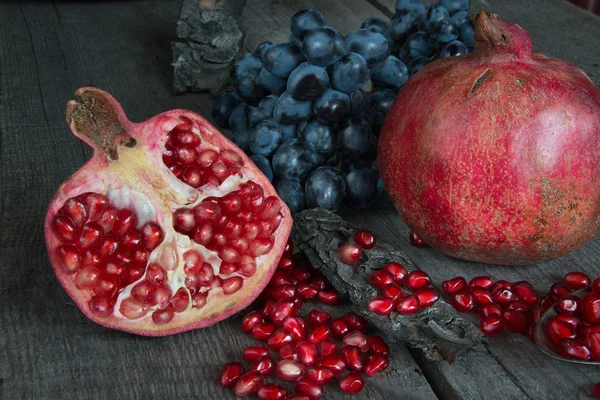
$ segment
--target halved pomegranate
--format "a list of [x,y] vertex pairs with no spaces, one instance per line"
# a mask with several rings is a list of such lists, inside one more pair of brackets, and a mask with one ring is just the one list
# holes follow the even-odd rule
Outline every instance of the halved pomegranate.
[[67,120],[74,134],[94,149],[94,156],[61,186],[50,203],[45,222],[45,233],[48,253],[58,280],[86,316],[100,325],[142,335],[162,336],[211,325],[248,306],[268,283],[285,248],[292,224],[290,213],[267,179],[243,153],[204,119],[189,111],[171,110],[142,123],[131,123],[115,99],[100,89],[87,87],[78,90],[67,106]]

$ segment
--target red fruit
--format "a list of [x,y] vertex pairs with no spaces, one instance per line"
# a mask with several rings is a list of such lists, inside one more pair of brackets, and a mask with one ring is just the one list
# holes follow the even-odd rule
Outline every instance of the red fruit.
[[303,376],[297,380],[294,386],[295,392],[301,394],[306,395],[311,400],[317,400],[321,398],[323,393],[322,392],[322,387],[312,380],[307,376]]
[[258,390],[257,395],[258,399],[263,400],[283,400],[287,397],[287,392],[284,388],[277,384],[270,383],[266,383]]
[[480,323],[480,329],[486,336],[491,337],[495,336],[501,333],[504,329],[503,319],[502,316],[497,315],[493,315],[488,317],[483,318]]
[[592,361],[600,361],[600,331],[594,332],[589,333],[585,339],[585,343],[590,351]]
[[339,379],[339,386],[341,391],[348,394],[356,394],[362,391],[365,387],[365,383],[363,379],[359,373],[351,372]]
[[446,293],[451,295],[452,294],[457,293],[462,291],[467,287],[467,283],[464,277],[459,276],[443,282],[442,284],[442,288]]
[[415,232],[411,231],[409,237],[410,242],[413,247],[428,247],[428,244],[423,241],[420,236],[418,236]]
[[549,293],[554,295],[557,297],[559,297],[571,294],[571,290],[567,289],[562,283],[554,283],[550,288]]
[[580,301],[579,297],[571,295],[560,297],[555,306],[556,311],[560,314],[570,314],[575,315],[579,314],[580,310]]
[[361,351],[359,347],[351,346],[347,346],[342,348],[341,355],[345,364],[348,369],[359,372],[363,370],[363,357]]
[[346,334],[349,332],[349,327],[347,322],[341,318],[340,318],[333,320],[331,323],[331,328],[332,332],[335,337],[341,338]]
[[526,333],[530,325],[530,319],[527,313],[519,311],[513,310],[506,310],[503,314],[503,322],[505,327],[510,330],[519,333]]
[[262,341],[266,341],[272,335],[276,328],[274,324],[268,323],[260,323],[255,326],[252,330],[252,336],[253,336],[255,340]]
[[594,395],[596,398],[596,399],[600,400],[600,382],[599,382],[594,385],[593,390]]
[[592,283],[590,288],[592,293],[599,295],[600,295],[600,277],[597,277]]
[[263,357],[254,361],[250,366],[248,370],[251,371],[255,371],[259,373],[264,376],[267,376],[271,374],[274,368],[274,364],[273,360],[269,357]]
[[247,362],[251,363],[261,358],[266,357],[270,355],[270,349],[265,346],[249,346],[242,351],[242,356]]
[[380,289],[384,289],[388,285],[394,283],[394,279],[391,274],[384,270],[374,271],[370,276],[370,281],[373,286]]
[[591,281],[588,275],[582,272],[574,271],[576,272],[570,272],[565,275],[563,279],[564,286],[568,289],[574,291],[585,288],[585,287],[589,286]]
[[304,341],[297,343],[295,350],[297,357],[298,362],[305,366],[311,366],[316,363],[317,355],[317,350],[316,346],[312,343]]
[[510,287],[511,292],[515,295],[517,299],[526,303],[530,305],[535,305],[538,301],[538,296],[533,286],[528,282],[524,281],[520,281],[512,284]]
[[271,293],[273,300],[293,300],[296,296],[296,287],[293,285],[279,285],[274,287]]
[[332,340],[322,340],[318,345],[318,352],[321,357],[326,356],[333,354],[337,352],[338,348],[337,343]]
[[241,327],[244,332],[250,333],[255,326],[264,322],[264,314],[258,310],[254,310],[249,313],[245,316],[243,318],[241,323]]
[[321,302],[332,305],[336,305],[339,304],[339,294],[336,289],[332,289],[328,290],[322,290],[318,292],[318,297]]
[[580,304],[581,308],[582,318],[587,322],[591,324],[600,324],[600,295],[592,293],[587,293],[582,299]]
[[510,282],[505,280],[499,280],[495,282],[494,282],[490,288],[490,292],[492,292],[498,289],[511,289],[511,285],[512,286]]
[[437,290],[433,288],[425,288],[427,289],[422,289],[416,292],[415,295],[419,300],[419,303],[422,308],[430,307],[437,302],[439,298],[439,294]]
[[468,285],[470,290],[471,288],[478,286],[489,290],[493,284],[493,280],[488,276],[479,276],[475,277],[470,280]]
[[501,307],[494,303],[490,303],[488,304],[484,304],[478,307],[478,312],[481,319],[492,316],[499,316],[501,317],[503,313]]
[[354,234],[354,239],[355,243],[359,245],[365,249],[372,249],[376,244],[376,240],[373,234],[369,230],[363,229],[359,229]]
[[[58,280],[84,314],[93,321],[107,327],[147,336],[163,336],[211,325],[247,307],[266,286],[277,265],[286,245],[292,222],[289,211],[266,178],[247,156],[201,117],[191,112],[179,110],[169,111],[142,123],[130,123],[115,99],[98,88],[80,88],[67,106],[67,119],[74,134],[95,150],[92,159],[59,188],[48,208],[45,225],[46,242],[50,260]],[[264,206],[255,216],[256,223],[278,223],[268,235],[247,240],[246,244],[222,233],[238,234],[250,223],[236,217],[250,210],[243,208],[226,215],[221,210],[222,198],[262,198]],[[187,253],[198,253],[196,246],[218,254],[226,261],[233,264],[243,259],[246,266],[255,264],[255,268],[240,269],[239,276],[219,276],[221,260],[215,257],[196,264],[185,260]],[[237,171],[224,187],[220,186],[228,176],[196,165],[209,147],[216,156],[216,164],[223,165],[222,171]],[[211,277],[201,268],[205,263],[211,270]],[[224,225],[232,220],[240,226]],[[214,184],[207,193],[206,182]]]
[[285,381],[295,381],[304,374],[304,367],[297,362],[290,360],[282,360],[277,363],[276,370],[277,376],[281,379]]
[[340,261],[348,265],[354,265],[358,263],[362,254],[362,249],[360,245],[353,243],[346,243],[341,246],[338,250],[337,254]]
[[259,373],[255,371],[249,371],[240,377],[235,385],[235,392],[238,397],[245,397],[257,392],[264,383],[264,377]]
[[[472,297],[475,304],[478,306],[485,304],[494,303],[494,300],[490,291],[478,286],[476,286],[472,288],[471,287],[470,292]],[[497,289],[500,290],[505,290],[503,289]]]
[[381,290],[382,292],[383,297],[386,297],[392,299],[395,303],[399,300],[404,297],[404,292],[401,287],[394,283],[392,283],[385,287]]
[[555,344],[559,344],[563,339],[574,338],[576,337],[576,330],[574,326],[569,323],[559,319],[553,318],[548,324],[547,328],[549,336]]
[[317,296],[318,292],[316,289],[309,285],[304,283],[298,285],[297,290],[298,294],[304,299],[309,300],[307,299],[312,299],[316,296]]
[[358,330],[364,333],[368,327],[368,321],[354,312],[350,312],[341,317],[347,321],[349,326],[350,330]]
[[230,362],[225,364],[222,368],[221,373],[219,378],[219,382],[220,386],[225,387],[234,387],[240,377],[244,372],[244,368],[240,362]]
[[312,343],[317,344],[320,342],[329,338],[331,333],[331,330],[327,323],[322,323],[317,325],[316,325],[308,335],[307,340]]
[[319,360],[319,365],[327,368],[331,370],[336,376],[342,373],[346,367],[344,360],[341,355],[335,354],[324,356]]
[[421,310],[421,308],[418,297],[415,295],[411,295],[405,297],[399,301],[396,310],[401,314],[413,314]]
[[283,328],[279,328],[268,338],[267,343],[268,347],[273,351],[278,351],[284,346],[293,342],[293,338],[290,333]]
[[356,330],[349,333],[343,337],[342,343],[342,347],[351,346],[357,347],[361,349],[361,351],[365,351],[368,349],[366,336],[360,331]]
[[325,367],[321,367],[317,366],[318,367],[311,367],[306,370],[306,376],[316,383],[320,385],[325,385],[329,383],[333,380],[335,376],[333,372],[329,369]]
[[284,346],[279,350],[279,354],[282,361],[283,360],[297,361],[297,355],[295,351],[295,345],[292,343]]
[[[581,322],[579,318],[573,315],[567,314],[560,314],[553,318],[555,319],[566,322],[571,325],[572,325],[575,330],[576,334],[580,330]],[[582,338],[584,338],[584,336],[582,333]]]
[[414,292],[425,288],[430,286],[431,280],[429,276],[424,272],[419,270],[415,270],[410,272],[407,276],[405,280],[405,284],[408,289]]
[[406,269],[402,264],[395,262],[388,262],[385,266],[383,270],[389,273],[392,277],[395,283],[399,285],[402,285],[406,276],[408,275],[408,271]]
[[554,305],[558,299],[558,297],[553,294],[547,294],[540,299],[540,306],[545,310]]
[[387,368],[389,364],[389,360],[388,356],[380,353],[375,353],[370,355],[364,367],[364,372],[366,376],[371,377]]
[[307,320],[308,324],[314,326],[319,324],[328,322],[331,318],[331,316],[328,312],[314,309],[316,310],[312,310],[308,313]]
[[474,307],[474,301],[472,297],[469,293],[465,292],[461,292],[453,295],[450,300],[450,304],[457,310],[461,312],[466,312],[471,311]]
[[507,306],[510,302],[516,300],[516,296],[508,289],[498,289],[491,293],[491,297],[493,300],[493,302],[503,307]]
[[385,342],[380,336],[371,336],[367,338],[367,344],[368,346],[370,351],[374,353],[378,353],[386,355],[389,354],[390,350],[388,345]]
[[304,321],[299,317],[287,317],[283,322],[283,327],[286,331],[290,333],[294,340],[301,340],[304,336]]
[[506,306],[506,310],[511,310],[515,311],[526,312],[530,310],[531,306],[528,304],[524,302],[520,301],[512,301]]
[[395,305],[394,301],[390,298],[386,297],[378,297],[371,299],[368,303],[368,309],[373,312],[380,315],[386,316],[391,314],[394,309]]
[[559,351],[562,356],[568,358],[579,360],[591,360],[591,353],[589,349],[585,344],[580,341],[576,339],[563,339],[559,344]]

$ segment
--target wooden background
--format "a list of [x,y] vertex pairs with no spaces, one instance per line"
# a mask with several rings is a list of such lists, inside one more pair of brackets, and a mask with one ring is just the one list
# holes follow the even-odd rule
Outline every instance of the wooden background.
[[[242,349],[253,341],[239,330],[240,314],[209,328],[163,338],[143,338],[105,329],[88,321],[76,308],[54,278],[46,254],[43,233],[44,210],[56,187],[90,157],[90,151],[70,135],[65,120],[65,104],[77,88],[91,83],[112,93],[122,104],[131,119],[138,122],[167,109],[186,108],[211,118],[209,96],[198,94],[171,96],[171,47],[180,1],[76,2],[13,2],[0,3],[0,398],[13,399],[204,399],[235,398],[232,391],[223,391],[215,382],[221,363],[240,358]],[[504,334],[489,341],[486,353],[471,353],[454,364],[430,361],[400,345],[393,353],[393,367],[379,377],[370,380],[366,390],[354,399],[566,399],[592,399],[592,385],[600,380],[600,368],[562,363],[544,355],[522,336]],[[491,10],[529,30],[537,50],[579,65],[598,85],[600,81],[600,19],[562,0],[472,0],[472,10]],[[381,239],[397,245],[437,282],[459,274],[468,278],[482,273],[509,280],[527,279],[543,290],[569,270],[580,270],[600,276],[600,239],[557,261],[528,268],[497,267],[452,260],[429,249],[414,249],[407,244],[407,228],[388,204],[366,212],[347,214],[348,219],[372,229]],[[368,16],[391,16],[394,0],[303,1],[299,0],[248,0],[242,17],[247,28],[249,49],[264,39],[286,41],[290,17],[301,8],[319,8],[331,24],[346,33],[356,28]],[[332,385],[325,392],[328,399],[346,398]]]

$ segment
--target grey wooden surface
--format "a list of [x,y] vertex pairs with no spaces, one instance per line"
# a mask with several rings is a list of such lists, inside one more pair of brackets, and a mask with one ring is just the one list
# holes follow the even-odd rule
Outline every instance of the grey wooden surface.
[[[76,308],[57,283],[46,256],[43,234],[44,209],[57,186],[89,158],[90,152],[70,135],[64,119],[65,104],[78,87],[91,84],[110,91],[122,104],[132,120],[141,121],[169,108],[188,108],[210,118],[210,98],[201,94],[171,96],[170,42],[173,38],[180,1],[102,2],[0,2],[0,399],[115,399],[234,398],[232,391],[224,391],[215,383],[219,367],[226,360],[239,359],[242,348],[253,342],[238,329],[241,314],[211,327],[166,338],[143,338],[105,329],[89,322]],[[545,357],[528,341],[515,335],[502,335],[490,341],[486,353],[473,353],[453,364],[432,362],[400,345],[394,352],[394,364],[388,373],[370,381],[368,389],[354,399],[428,399],[437,397],[452,399],[534,399],[591,398],[591,386],[600,379],[600,368],[571,366]],[[537,50],[579,64],[596,83],[600,83],[600,20],[561,0],[473,0],[473,7],[495,11],[530,30]],[[528,279],[543,289],[568,270],[578,269],[600,276],[600,239],[561,260],[528,268],[495,267],[452,260],[429,249],[412,249],[407,242],[407,228],[387,203],[366,212],[348,214],[348,218],[372,229],[379,237],[407,251],[418,266],[431,274],[436,283],[459,273],[468,277],[484,273],[504,279]],[[315,7],[324,12],[329,22],[345,32],[355,29],[366,16],[389,15],[393,0],[306,1],[248,0],[243,17],[249,32],[247,46],[269,39],[286,40],[289,17],[302,8]],[[336,389],[326,391],[327,398],[346,398]]]

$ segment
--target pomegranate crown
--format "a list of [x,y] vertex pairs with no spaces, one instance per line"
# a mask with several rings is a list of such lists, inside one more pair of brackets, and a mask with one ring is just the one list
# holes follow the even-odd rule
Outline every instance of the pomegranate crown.
[[532,43],[529,34],[522,28],[518,25],[502,21],[498,15],[493,13],[488,14],[484,11],[481,11],[473,16],[476,54],[487,58],[492,56],[505,58],[507,56],[512,59],[517,59],[530,58],[532,51]]

